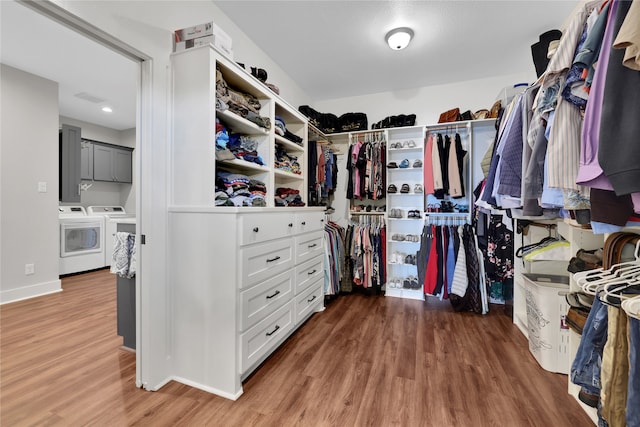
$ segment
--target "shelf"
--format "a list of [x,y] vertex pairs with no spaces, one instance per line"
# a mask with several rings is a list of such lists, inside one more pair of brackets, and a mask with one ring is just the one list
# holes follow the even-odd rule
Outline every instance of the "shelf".
[[420,151],[424,148],[421,145],[420,146],[412,147],[394,148],[390,148],[387,150],[391,152],[393,151],[395,152],[396,151],[400,152],[405,151]]
[[422,196],[425,194],[423,193],[414,193],[416,192],[404,193],[399,192],[397,193],[387,193],[387,196],[393,196],[391,197],[402,196],[407,196],[418,195]]
[[393,288],[387,288],[385,291],[385,296],[401,298],[419,300],[424,301],[424,295],[422,289],[418,289],[414,290],[415,289]]
[[226,124],[229,129],[235,133],[239,133],[253,135],[268,135],[269,131],[266,129],[260,127],[254,123],[228,110],[216,110],[217,117]]
[[217,164],[224,168],[240,172],[247,171],[251,171],[268,172],[268,168],[255,163],[239,159],[232,160],[225,160],[217,161]]
[[304,152],[304,147],[293,142],[277,134],[275,134],[275,142],[280,145],[291,151],[300,152]]
[[297,174],[288,171],[277,169],[278,168],[274,169],[274,175],[278,178],[283,178],[291,180],[303,180],[304,178],[302,174]]
[[385,212],[378,212],[368,211],[370,212],[364,211],[349,211],[350,215],[370,215],[381,216],[385,215]]
[[422,218],[398,218],[390,217],[387,219],[397,221],[412,221],[419,222],[417,221],[424,219]]

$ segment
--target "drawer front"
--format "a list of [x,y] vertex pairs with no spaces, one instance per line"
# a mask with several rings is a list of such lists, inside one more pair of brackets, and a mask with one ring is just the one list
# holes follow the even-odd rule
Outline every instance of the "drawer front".
[[304,320],[308,314],[316,309],[319,304],[323,304],[323,291],[322,280],[318,280],[308,290],[297,296],[295,300],[296,304],[295,306],[296,314],[296,324]]
[[244,331],[257,323],[286,303],[291,300],[293,293],[293,289],[294,277],[293,270],[289,270],[240,293],[241,311],[241,331]]
[[240,249],[241,253],[241,259],[239,275],[242,279],[240,284],[240,288],[245,288],[257,283],[264,281],[269,278],[294,267],[294,254],[293,239],[280,239],[280,240],[247,247]]
[[296,295],[308,288],[311,284],[320,278],[324,278],[324,257],[319,256],[296,266],[296,282],[295,291]]
[[241,368],[241,373],[245,373],[253,364],[257,362],[264,356],[272,352],[282,337],[288,335],[294,326],[294,300],[289,302],[247,331],[241,335],[240,346],[241,344],[241,360],[240,364]]
[[296,263],[300,263],[311,259],[323,253],[324,249],[323,242],[324,231],[318,231],[312,233],[296,236],[295,240],[296,248]]
[[316,212],[299,212],[295,213],[295,217],[296,233],[304,233],[314,231],[323,230],[324,226],[324,212],[320,211]]
[[279,213],[244,214],[240,216],[239,239],[240,245],[244,245],[282,238],[288,236],[293,236],[296,231],[296,224],[294,218],[294,213],[287,212]]

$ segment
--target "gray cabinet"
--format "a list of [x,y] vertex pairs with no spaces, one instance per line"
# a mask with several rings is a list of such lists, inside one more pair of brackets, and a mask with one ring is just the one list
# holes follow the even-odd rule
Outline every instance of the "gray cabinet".
[[93,180],[94,174],[93,169],[94,165],[93,158],[93,143],[89,141],[83,140],[81,142],[80,160],[81,165],[80,176],[82,180]]
[[59,135],[59,200],[62,202],[71,202],[76,203],[80,202],[81,161],[81,128],[67,125],[62,125]]
[[93,179],[97,181],[103,181],[127,183],[132,183],[132,150],[125,147],[119,147],[105,144],[93,143]]

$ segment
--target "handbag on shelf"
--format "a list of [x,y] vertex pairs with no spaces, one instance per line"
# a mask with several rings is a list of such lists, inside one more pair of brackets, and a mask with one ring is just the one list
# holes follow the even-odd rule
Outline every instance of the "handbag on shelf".
[[460,120],[463,121],[473,120],[474,118],[474,117],[473,113],[469,110],[468,110],[460,114]]
[[455,108],[441,113],[439,118],[438,123],[447,123],[451,122],[460,121],[460,110],[459,108]]

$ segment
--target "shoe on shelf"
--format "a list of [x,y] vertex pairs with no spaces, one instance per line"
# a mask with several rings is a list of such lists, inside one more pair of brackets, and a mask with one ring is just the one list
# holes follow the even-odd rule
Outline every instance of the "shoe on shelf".
[[398,168],[398,166],[396,162],[389,162],[387,166],[387,168],[391,168],[390,169],[394,168]]
[[415,184],[414,191],[414,193],[423,193],[423,186],[420,184]]
[[423,166],[423,162],[419,159],[416,159],[413,164],[413,168],[421,168]]
[[400,168],[408,168],[410,164],[408,159],[404,159],[400,162],[399,167]]
[[397,193],[397,188],[394,184],[390,184],[388,187],[387,192],[390,193]]
[[405,184],[407,183],[403,184],[402,184],[400,192],[405,194],[410,192],[410,188],[409,184]]

